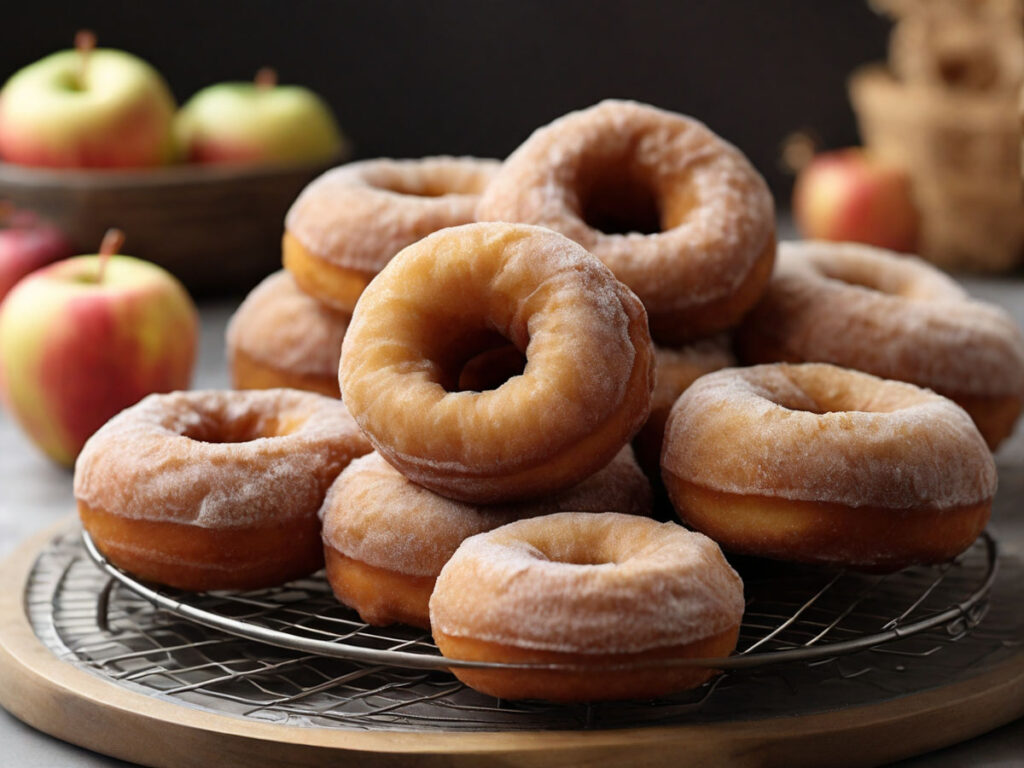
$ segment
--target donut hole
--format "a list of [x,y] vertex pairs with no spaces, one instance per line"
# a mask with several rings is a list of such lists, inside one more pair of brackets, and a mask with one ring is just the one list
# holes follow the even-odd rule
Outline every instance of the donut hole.
[[471,172],[430,173],[423,170],[419,172],[403,172],[399,169],[382,167],[366,173],[365,180],[369,185],[381,190],[414,197],[437,198],[452,195],[480,194],[486,184],[486,174]]
[[448,392],[481,392],[497,389],[511,378],[525,372],[526,356],[516,345],[500,332],[490,327],[467,323],[465,318],[450,318],[435,318],[433,337],[424,340],[424,351],[429,363],[433,380]]
[[463,366],[458,379],[458,391],[470,391],[481,392],[497,389],[514,376],[523,375],[527,359],[511,342],[482,351],[469,359]]
[[579,212],[581,218],[588,226],[605,234],[654,234],[662,231],[662,213],[657,191],[650,177],[637,168],[626,158],[618,158],[612,162],[595,162],[592,170],[578,180]]
[[532,546],[534,556],[560,565],[583,566],[605,566],[618,564],[621,560],[613,544],[603,538],[554,537],[556,538],[534,539],[527,543]]
[[210,413],[202,413],[197,421],[189,425],[182,432],[183,436],[195,441],[212,444],[229,444],[250,442],[259,439],[285,436],[299,430],[306,418],[286,412],[275,415],[265,414],[250,411],[242,414]]

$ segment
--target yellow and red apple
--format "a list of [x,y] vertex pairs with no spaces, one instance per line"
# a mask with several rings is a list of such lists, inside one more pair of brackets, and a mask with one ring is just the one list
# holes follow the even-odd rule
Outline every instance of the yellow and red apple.
[[162,77],[147,63],[127,53],[108,49],[93,49],[94,38],[80,33],[75,49],[55,53],[16,72],[0,91],[0,157],[9,162],[33,166],[76,168],[115,168],[157,166],[173,161],[175,150],[173,127],[175,101]]
[[910,252],[915,251],[919,222],[919,215],[913,200],[910,178],[902,169],[880,160],[858,147],[818,154],[799,173],[794,191],[793,210],[797,225],[804,238],[860,242],[897,251]]
[[196,93],[182,108],[177,118],[176,130],[183,157],[192,162],[215,164],[306,164],[323,163],[336,159],[342,152],[344,141],[329,107],[315,93],[301,86],[278,85],[273,70],[262,69],[253,82],[231,82],[212,85]]
[[59,229],[31,212],[0,203],[0,301],[22,277],[45,265],[70,256],[73,251],[68,241]]
[[[188,388],[196,355],[197,312],[188,294],[176,279],[160,267],[132,257],[102,253],[68,259],[43,268],[23,279],[0,305],[0,393],[2,400],[32,440],[49,456],[61,464],[71,465],[87,438],[109,418],[150,393]],[[100,251],[118,250],[110,246]]]

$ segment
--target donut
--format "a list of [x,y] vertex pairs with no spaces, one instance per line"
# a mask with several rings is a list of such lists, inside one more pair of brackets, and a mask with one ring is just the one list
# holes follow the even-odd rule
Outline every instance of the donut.
[[300,290],[288,272],[280,271],[267,277],[247,296],[228,323],[226,334],[227,357],[234,389],[294,388],[337,398],[340,394],[337,376],[342,341],[348,325],[348,316],[329,309]]
[[[519,224],[484,223],[444,229],[401,251],[367,288],[353,315],[342,349],[340,381],[344,401],[377,450],[408,479],[448,498],[475,503],[500,503],[536,498],[571,487],[609,463],[647,418],[653,381],[653,351],[641,302],[604,266],[573,241],[543,228]],[[496,336],[515,346],[527,359],[523,372],[490,391],[458,391],[458,378],[467,360],[493,347]]]
[[675,346],[734,326],[759,298],[770,276],[775,250],[774,210],[771,195],[762,177],[738,150],[695,120],[638,103],[609,100],[585,110],[569,114],[534,132],[506,161],[479,201],[477,220],[498,220],[539,224],[572,238],[603,261],[645,303],[654,340]]
[[473,222],[479,196],[500,165],[497,161],[466,157],[431,157],[417,160],[378,159],[351,163],[328,171],[309,184],[287,212],[283,242],[283,262],[303,291],[334,308],[350,314],[364,288],[398,251],[438,229]]
[[81,521],[100,551],[114,564],[144,580],[187,590],[254,589],[279,584],[315,571],[324,563],[317,512],[331,483],[352,459],[372,449],[339,399],[279,388],[274,390],[177,392],[150,396],[111,419],[88,440],[75,465],[74,492]]
[[972,300],[954,281],[922,260],[859,244],[810,241],[782,243],[775,273],[763,299],[748,317],[737,335],[737,352],[746,363],[789,362],[827,362],[932,389],[959,403],[970,414],[993,451],[1011,433],[1024,403],[1024,335],[1011,316],[999,307]]
[[652,395],[650,413],[648,419],[632,441],[639,464],[649,476],[660,481],[660,460],[665,426],[670,410],[680,395],[700,376],[735,364],[735,359],[731,352],[727,338],[721,336],[699,341],[681,348],[668,348],[655,345],[655,387]]
[[555,701],[586,701],[652,697],[698,686],[716,673],[708,668],[677,663],[682,659],[726,657],[735,647],[744,608],[743,583],[711,539],[677,525],[624,514],[564,512],[515,522],[465,540],[440,573],[429,604],[433,637],[444,656],[464,661],[551,665],[564,669],[493,669],[452,666],[451,671],[469,687],[505,699],[537,698]]
[[623,448],[609,465],[571,489],[538,501],[485,507],[446,499],[410,482],[375,452],[353,461],[329,490],[321,511],[328,581],[339,600],[355,609],[368,624],[380,625],[401,622],[429,629],[429,598],[441,569],[464,539],[516,520],[561,511],[598,512],[614,510],[637,515],[650,515],[652,506],[651,486],[634,460],[630,447]]
[[951,559],[971,545],[986,524],[996,486],[996,467],[983,439],[966,412],[950,400],[925,389],[826,364],[777,364],[721,370],[698,379],[680,398],[668,416],[662,460],[663,479],[675,508],[683,522],[711,537],[729,551],[798,562],[847,566],[875,572],[893,571],[912,564],[938,563]]

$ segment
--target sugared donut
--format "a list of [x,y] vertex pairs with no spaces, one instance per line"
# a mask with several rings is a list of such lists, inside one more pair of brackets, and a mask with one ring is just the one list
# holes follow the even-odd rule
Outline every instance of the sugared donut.
[[702,340],[681,348],[670,348],[655,346],[655,387],[652,395],[650,414],[644,425],[634,438],[633,445],[639,464],[650,477],[660,479],[660,460],[666,420],[671,409],[680,395],[700,376],[735,364],[735,359],[730,350],[728,339],[722,336]]
[[227,355],[234,389],[251,389],[291,388],[315,392],[336,398],[340,395],[337,376],[342,341],[348,325],[348,316],[328,308],[300,290],[288,272],[280,271],[269,276],[249,294],[232,317],[227,327],[226,338]]
[[777,364],[724,370],[701,377],[682,396],[669,414],[662,460],[663,478],[674,506],[683,521],[713,538],[727,550],[793,561],[843,565],[876,571],[892,571],[911,564],[944,562],[970,546],[987,522],[997,477],[992,456],[967,413],[949,399],[915,386],[825,364]]
[[1011,433],[1024,401],[1024,336],[1010,315],[996,306],[971,300],[954,281],[921,260],[858,244],[810,241],[782,243],[775,274],[763,299],[747,318],[737,338],[738,352],[746,362],[826,362],[930,388],[958,402],[971,416],[992,449]]
[[377,159],[353,163],[332,169],[315,180],[300,194],[286,216],[282,261],[304,291],[339,310],[350,313],[364,288],[398,251],[438,229],[473,222],[479,196],[499,167],[498,161],[464,157],[432,157],[416,160]]
[[567,115],[538,130],[510,156],[479,202],[477,219],[536,223],[568,235],[599,258],[642,299],[649,315],[652,336],[661,343],[675,345],[734,326],[760,296],[770,276],[775,250],[774,203],[763,179],[740,152],[694,119],[633,102],[606,101],[591,108]]
[[111,419],[86,442],[75,466],[74,491],[82,524],[112,563],[146,580],[189,590],[262,588],[302,576],[322,567],[323,553],[317,514],[330,484],[352,459],[372,450],[341,401],[290,389],[250,391],[193,391],[150,396]]
[[517,520],[560,511],[599,512],[613,510],[636,515],[650,515],[652,503],[650,484],[634,460],[631,449],[626,447],[603,469],[569,490],[537,501],[510,505],[480,506],[446,499],[410,482],[375,452],[352,462],[330,489],[321,512],[328,579],[338,600],[356,609],[367,623],[381,625],[399,622],[429,628],[428,601],[438,574],[464,539]]
[[[642,305],[600,262],[567,238],[537,226],[486,222],[442,230],[401,251],[375,279],[361,297],[343,344],[339,381],[346,404],[377,450],[410,480],[450,498],[483,504],[535,498],[571,487],[607,464],[647,418],[653,381],[653,353]],[[495,346],[495,336],[503,337],[526,356],[526,368],[494,390],[457,392],[459,376],[467,360]]]
[[459,660],[567,666],[564,670],[504,670],[452,667],[452,672],[470,687],[498,697],[578,701],[652,697],[697,686],[715,673],[705,667],[671,664],[672,660],[726,657],[735,647],[744,608],[743,584],[712,540],[674,524],[615,513],[592,514],[567,512],[519,521],[467,539],[443,568],[429,603],[434,640],[446,657]]

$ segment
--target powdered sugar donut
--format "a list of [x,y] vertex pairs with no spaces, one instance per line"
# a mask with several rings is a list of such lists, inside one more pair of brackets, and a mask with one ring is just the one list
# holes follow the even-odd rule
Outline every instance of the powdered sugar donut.
[[351,314],[361,291],[398,251],[437,230],[474,221],[477,199],[500,165],[497,161],[474,158],[430,157],[417,160],[374,159],[340,166],[318,177],[300,194],[286,216],[282,261],[304,291],[337,309]]
[[352,459],[372,450],[341,401],[310,393],[280,389],[255,391],[202,391],[152,395],[114,417],[88,440],[75,465],[74,492],[82,522],[100,550],[115,564],[143,579],[190,590],[258,588],[279,583],[313,572],[324,562],[317,513],[330,484]]
[[429,628],[428,600],[441,569],[465,538],[517,520],[560,511],[601,512],[612,510],[635,515],[650,515],[652,503],[650,484],[634,460],[631,449],[627,446],[603,469],[573,488],[537,501],[510,505],[480,506],[446,499],[410,482],[375,452],[356,460],[339,476],[329,492],[321,510],[328,579],[338,599],[357,610],[366,622],[379,625],[401,622]]
[[998,307],[973,300],[954,281],[919,259],[858,244],[813,242],[782,243],[774,276],[762,301],[749,315],[737,337],[738,351],[746,362],[827,362],[927,387],[956,401],[970,414],[992,449],[1010,434],[1024,404],[1024,336],[1010,315]]
[[722,658],[734,649],[744,608],[742,582],[712,540],[674,524],[614,513],[592,514],[567,512],[519,521],[467,539],[442,570],[429,604],[433,636],[444,656],[458,660],[559,665],[566,670],[501,670],[452,667],[452,672],[470,687],[503,698],[542,698],[559,702],[652,697],[699,685],[715,673],[710,669],[653,662],[689,658]]
[[915,563],[933,563],[950,559],[971,545],[987,522],[996,485],[996,469],[991,455],[969,416],[951,400],[914,386],[824,364],[778,364],[724,370],[701,377],[681,396],[669,415],[662,458],[663,478],[677,512],[686,523],[717,540],[726,550],[796,561],[845,565],[876,571],[890,571]]
[[250,293],[231,318],[226,331],[227,355],[234,389],[291,388],[315,392],[331,397],[340,397],[337,375],[342,343],[348,324],[348,316],[331,310],[300,290],[288,272],[280,271],[269,276]]
[[[653,383],[653,353],[642,305],[599,261],[569,239],[541,227],[485,222],[442,230],[401,251],[370,285],[359,301],[343,345],[339,379],[345,402],[378,451],[410,480],[450,498],[482,504],[535,498],[569,488],[606,465],[646,420]],[[456,391],[465,362],[494,345],[495,334],[512,343],[527,359],[524,371],[491,391]]]
[[653,337],[661,343],[675,345],[734,326],[759,298],[770,276],[775,250],[774,202],[763,179],[739,151],[693,119],[634,102],[606,101],[586,110],[571,113],[538,130],[509,157],[479,202],[477,219],[535,223],[564,233],[598,257],[644,301]]

